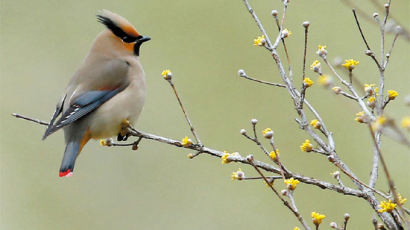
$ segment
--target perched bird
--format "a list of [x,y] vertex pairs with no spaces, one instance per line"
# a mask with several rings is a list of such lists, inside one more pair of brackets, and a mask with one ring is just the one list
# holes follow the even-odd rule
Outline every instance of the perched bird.
[[140,62],[140,47],[144,42],[149,41],[149,37],[140,35],[134,27],[124,18],[107,10],[102,10],[97,16],[98,21],[105,25],[107,29],[99,34],[95,40],[88,54],[81,65],[72,77],[62,97],[58,104],[44,135],[43,140],[47,137],[61,128],[64,129],[65,140],[66,146],[59,173],[59,177],[72,176],[76,159],[84,146],[91,139],[101,139],[118,135],[119,140],[124,138],[120,133],[121,128],[124,123],[134,123],[141,112],[145,99],[145,74]]

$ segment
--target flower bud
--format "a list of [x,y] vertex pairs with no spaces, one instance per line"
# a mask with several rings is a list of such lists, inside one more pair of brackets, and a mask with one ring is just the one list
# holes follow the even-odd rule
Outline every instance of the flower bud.
[[258,120],[256,119],[251,119],[251,123],[254,125],[256,125],[258,122]]
[[278,11],[276,10],[272,10],[271,14],[273,15],[271,16],[277,17],[278,13]]
[[310,22],[308,21],[306,21],[302,23],[303,27],[308,28],[310,24]]
[[245,129],[241,129],[240,132],[243,136],[244,135],[246,134],[246,130]]
[[374,53],[370,50],[366,50],[365,53],[367,56],[372,56],[373,54]]
[[330,227],[334,229],[338,229],[338,227],[337,223],[333,222],[331,222],[330,225]]
[[246,160],[249,162],[252,162],[254,160],[254,156],[252,154],[248,154],[250,155],[246,156]]
[[339,177],[340,176],[340,172],[338,171],[334,171],[336,172],[332,172],[334,173],[332,174],[335,179]]
[[239,69],[238,72],[238,76],[241,77],[245,77],[246,76],[246,72],[242,69]]
[[332,89],[335,94],[339,94],[343,91],[342,90],[340,87],[336,86],[337,87],[333,87]]

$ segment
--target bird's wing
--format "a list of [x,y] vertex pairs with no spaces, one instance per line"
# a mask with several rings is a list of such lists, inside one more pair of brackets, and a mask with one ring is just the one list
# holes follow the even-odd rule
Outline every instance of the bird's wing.
[[[66,98],[66,94],[65,93],[61,100],[57,103],[55,111],[53,114],[51,119],[48,125],[47,130],[52,127],[54,123],[58,116],[62,113],[63,109],[63,106]],[[45,139],[45,135],[44,134],[43,139]]]
[[[64,100],[58,106],[43,137],[43,141],[47,137],[61,128],[74,122],[90,113],[127,87],[129,83],[126,78],[128,66],[125,62],[114,62],[117,64],[110,63],[104,66],[108,68],[106,68],[96,72],[101,75],[99,82],[95,75],[87,79],[93,78],[96,79],[92,82],[88,82],[87,88],[96,90],[81,90],[84,91],[76,95],[72,95],[68,108],[63,108]],[[113,82],[107,82],[108,78],[112,78]],[[60,118],[54,123],[60,113],[62,114]],[[79,90],[74,90],[74,92],[79,92]],[[95,74],[95,71],[90,71]]]

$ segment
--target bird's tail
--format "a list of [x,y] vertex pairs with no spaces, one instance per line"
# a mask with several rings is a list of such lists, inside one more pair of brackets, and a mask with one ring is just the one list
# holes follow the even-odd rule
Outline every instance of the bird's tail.
[[70,141],[67,145],[65,149],[64,156],[61,165],[59,173],[59,177],[68,177],[72,175],[73,173],[75,162],[77,157],[80,150],[80,145],[79,141]]
[[87,132],[80,138],[73,138],[68,141],[65,150],[64,154],[59,173],[59,177],[68,177],[72,175],[73,173],[75,162],[83,147],[88,141],[90,138],[89,132]]

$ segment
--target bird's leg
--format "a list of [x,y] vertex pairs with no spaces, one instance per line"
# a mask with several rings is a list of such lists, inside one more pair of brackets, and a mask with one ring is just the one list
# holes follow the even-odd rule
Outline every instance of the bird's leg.
[[126,119],[124,119],[121,124],[120,132],[119,132],[117,137],[117,141],[125,141],[127,140],[129,136],[129,132],[128,129],[130,126],[130,122]]

